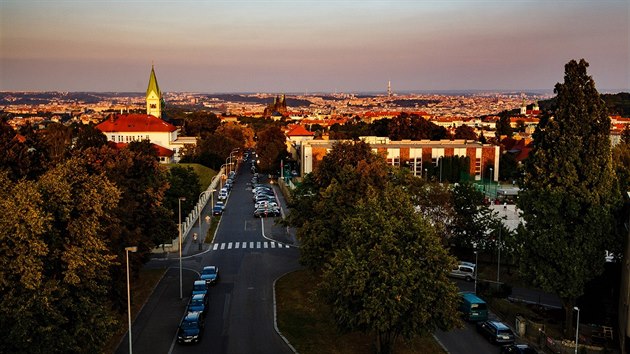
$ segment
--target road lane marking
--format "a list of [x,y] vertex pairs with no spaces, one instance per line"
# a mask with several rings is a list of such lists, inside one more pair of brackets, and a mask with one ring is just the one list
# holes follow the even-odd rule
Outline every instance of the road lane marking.
[[225,245],[227,245],[225,243],[221,243],[221,249],[220,247],[221,250],[225,249]]
[[248,243],[251,245],[248,247],[253,249],[254,247],[254,242],[253,242]]
[[259,249],[261,248],[261,242],[257,242],[256,244],[256,248]]
[[228,247],[226,248],[231,249],[232,249],[232,242],[230,242],[229,244],[228,242]]
[[263,246],[265,249],[268,248],[268,242],[264,242],[263,245]]
[[270,242],[271,246],[271,248],[275,248],[276,246],[275,242]]
[[215,243],[213,247],[213,250],[217,250],[219,246],[220,245]]
[[240,244],[240,242],[235,242],[235,249],[238,249]]

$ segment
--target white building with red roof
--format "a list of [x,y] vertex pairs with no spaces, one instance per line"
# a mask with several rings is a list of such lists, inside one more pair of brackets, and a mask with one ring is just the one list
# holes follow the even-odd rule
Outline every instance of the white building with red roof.
[[179,128],[161,119],[161,110],[163,103],[161,92],[157,83],[153,67],[152,67],[147,94],[147,114],[115,114],[110,116],[104,121],[97,125],[96,128],[105,134],[109,142],[115,143],[117,147],[122,147],[131,142],[136,141],[149,140],[155,147],[161,162],[166,163],[179,162],[182,149],[187,145],[196,145],[196,137],[184,137],[178,136]]
[[296,124],[294,125],[289,125],[288,129],[285,133],[288,152],[292,155],[293,159],[297,159],[300,148],[303,141],[312,140],[314,137],[314,133],[309,131],[301,125]]

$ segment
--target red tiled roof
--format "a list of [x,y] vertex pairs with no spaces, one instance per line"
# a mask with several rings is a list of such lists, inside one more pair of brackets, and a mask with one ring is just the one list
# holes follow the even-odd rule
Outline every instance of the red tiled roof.
[[166,122],[161,119],[151,115],[143,114],[123,114],[121,115],[113,115],[96,126],[96,128],[105,133],[110,132],[172,132],[178,130],[175,126]]
[[290,137],[295,136],[314,136],[314,133],[307,130],[307,129],[300,125],[294,125],[288,132],[287,130],[286,136]]
[[[156,151],[158,156],[161,157],[172,157],[175,153],[171,150],[155,144],[151,143],[151,145]],[[113,147],[117,149],[123,149],[127,147],[128,143],[118,143],[110,141],[109,140],[108,144]]]

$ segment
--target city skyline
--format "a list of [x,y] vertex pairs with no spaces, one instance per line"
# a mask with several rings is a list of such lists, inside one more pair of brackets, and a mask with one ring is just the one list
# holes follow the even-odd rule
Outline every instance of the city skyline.
[[555,83],[562,81],[564,65],[570,60],[584,58],[590,63],[589,72],[600,90],[628,90],[630,86],[629,30],[630,6],[626,0],[584,1],[495,1],[491,0],[419,1],[217,1],[58,1],[6,1],[0,2],[0,91],[98,91],[143,92],[153,63],[163,91],[217,92],[385,92],[389,80],[394,91],[495,90],[552,90]]

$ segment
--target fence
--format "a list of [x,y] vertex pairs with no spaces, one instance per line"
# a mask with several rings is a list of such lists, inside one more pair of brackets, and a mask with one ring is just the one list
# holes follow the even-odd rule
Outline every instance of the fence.
[[[224,167],[219,172],[213,179],[206,191],[200,195],[200,197],[197,203],[193,209],[182,222],[181,226],[182,234],[182,245],[199,217],[202,211],[205,207],[209,199],[211,199],[210,193],[213,193],[220,180],[220,179],[224,172]],[[172,240],[170,244],[160,244],[151,251],[154,253],[158,253],[179,251],[179,236]]]

